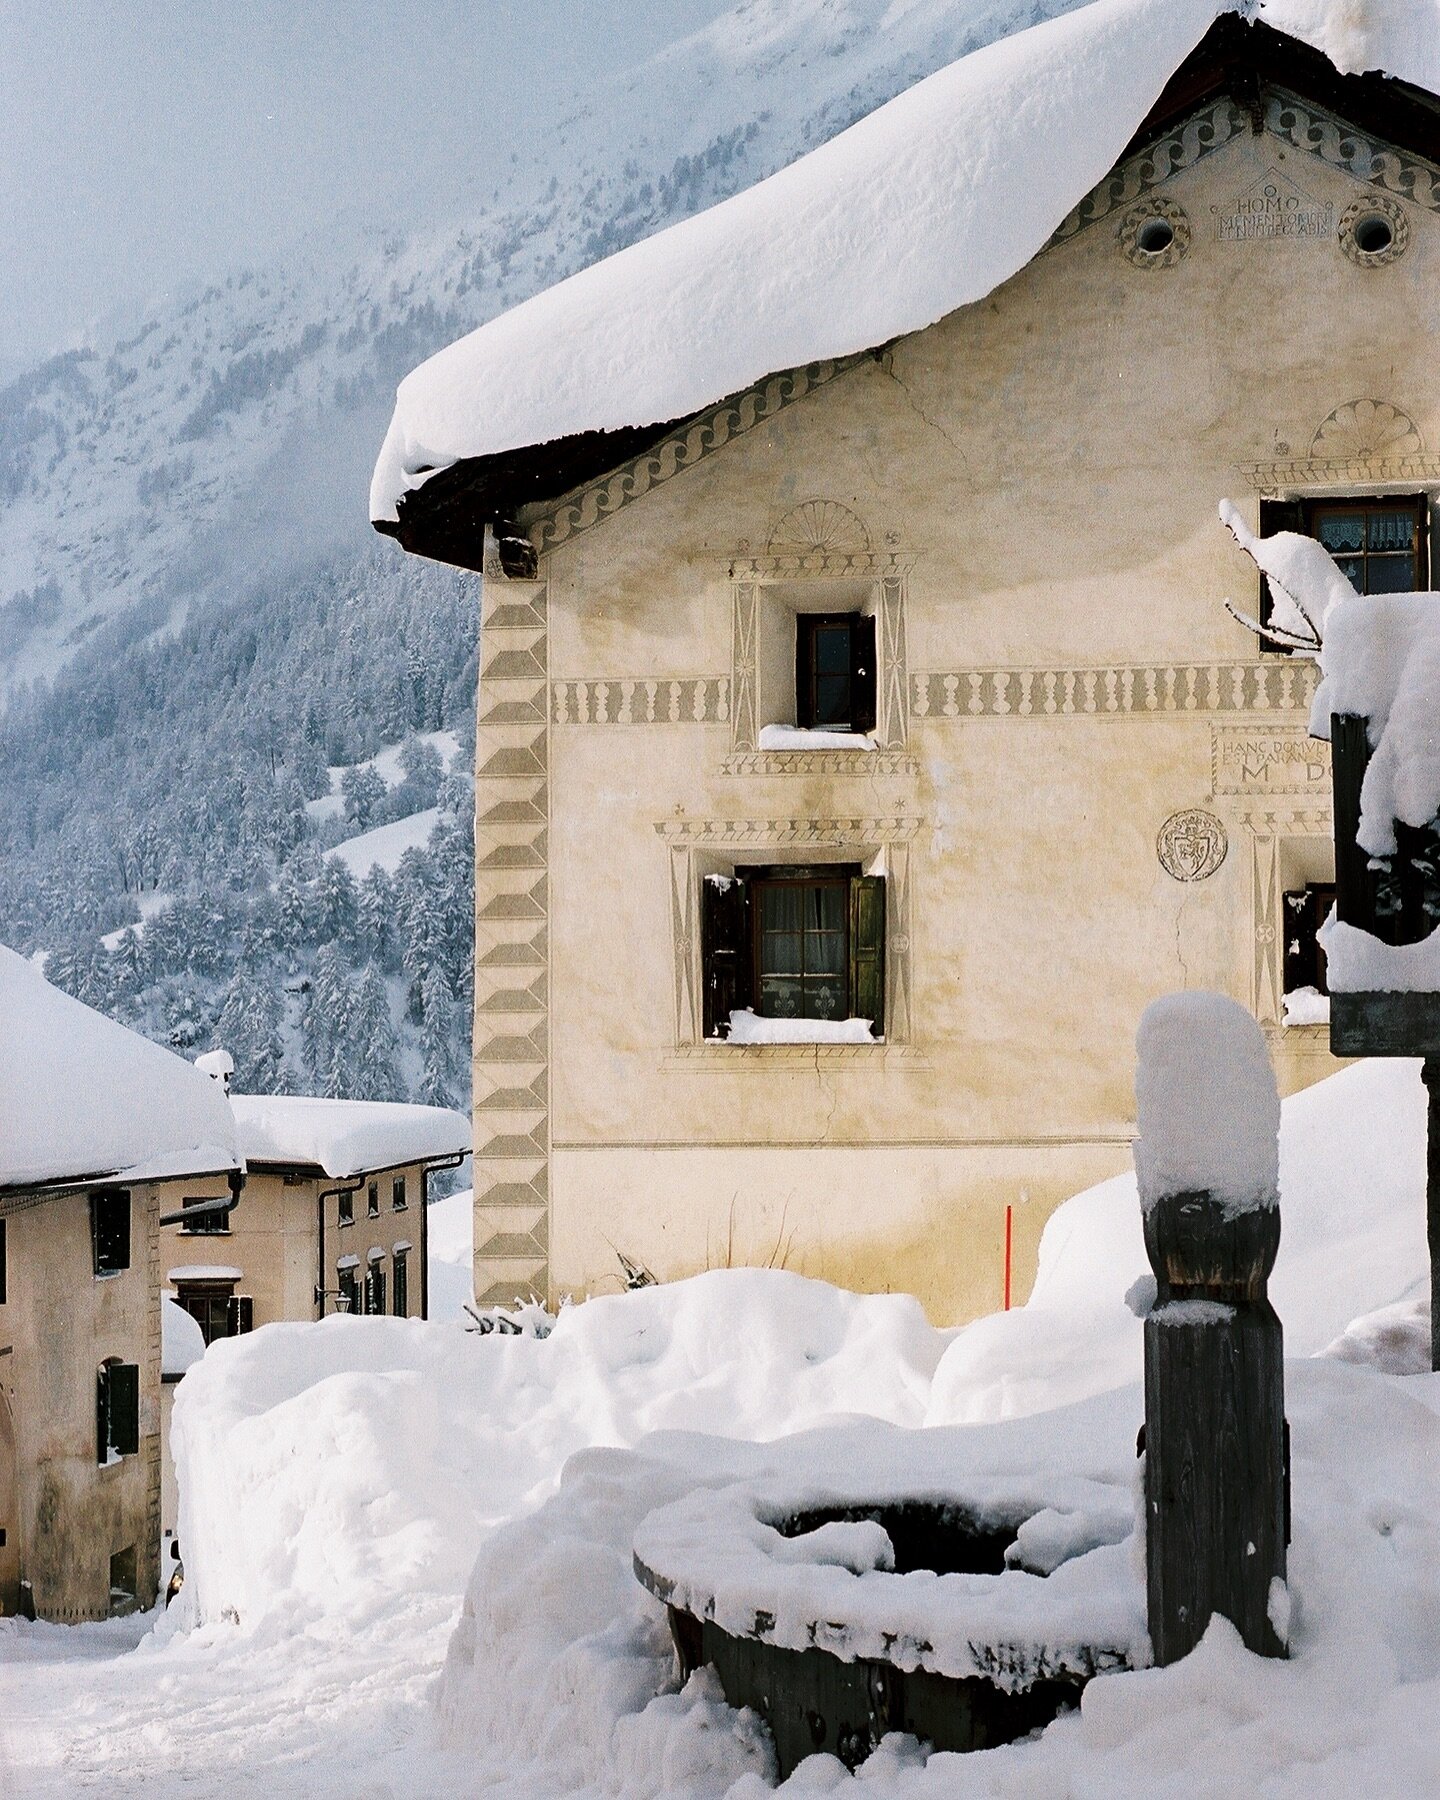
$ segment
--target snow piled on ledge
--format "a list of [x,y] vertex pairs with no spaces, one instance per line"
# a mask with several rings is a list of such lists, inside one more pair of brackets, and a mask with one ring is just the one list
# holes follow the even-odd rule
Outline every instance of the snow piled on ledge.
[[1069,211],[1109,171],[1171,75],[1225,5],[1213,0],[1094,0],[1093,4],[990,44],[927,78],[814,151],[738,196],[609,257],[526,301],[431,358],[405,378],[371,484],[371,518],[393,522],[399,499],[441,466],[585,432],[685,418],[777,371],[882,346],[988,294],[1032,259]]

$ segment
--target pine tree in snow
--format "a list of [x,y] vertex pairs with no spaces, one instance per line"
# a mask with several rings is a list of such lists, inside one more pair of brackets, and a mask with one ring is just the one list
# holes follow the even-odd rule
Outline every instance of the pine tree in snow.
[[137,994],[147,981],[147,959],[143,939],[133,925],[122,932],[112,951],[110,961],[110,979],[113,990],[118,997],[127,997]]
[[456,1057],[454,1005],[445,975],[438,966],[427,974],[422,985],[423,1016],[420,1029],[422,1064],[420,1097],[425,1103],[438,1106],[453,1106]]
[[336,1082],[335,1066],[337,1049],[343,1051],[347,1036],[352,992],[344,956],[336,945],[328,944],[320,951],[315,960],[309,991],[305,999],[301,1023],[304,1059],[319,1092],[330,1093]]
[[346,768],[342,777],[341,792],[344,798],[346,815],[362,831],[368,828],[374,820],[377,810],[385,799],[388,791],[384,780],[368,762]]
[[350,1097],[391,1101],[405,1098],[399,1067],[399,1043],[391,1014],[388,992],[379,971],[372,964],[367,967],[357,987],[348,1023],[345,1063],[346,1084]]
[[324,862],[314,886],[315,930],[321,942],[337,941],[347,945],[353,943],[357,919],[358,893],[355,879],[348,866],[337,857],[328,857]]
[[230,1052],[235,1064],[234,1085],[237,1092],[256,1094],[280,1093],[284,1086],[283,1047],[280,1034],[284,1011],[283,1000],[275,987],[244,968],[236,973],[227,989],[217,1025],[218,1046]]
[[394,885],[387,871],[377,863],[370,870],[360,885],[357,918],[357,940],[362,953],[372,960],[385,972],[392,972],[397,965],[395,932],[396,896]]

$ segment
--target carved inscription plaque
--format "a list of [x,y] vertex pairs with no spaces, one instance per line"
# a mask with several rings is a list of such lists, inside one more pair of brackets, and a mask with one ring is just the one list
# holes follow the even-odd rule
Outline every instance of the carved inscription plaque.
[[1217,794],[1310,793],[1328,797],[1329,789],[1328,747],[1299,728],[1250,730],[1242,727],[1212,727],[1212,791]]
[[1320,240],[1334,236],[1334,206],[1314,200],[1279,171],[1273,168],[1237,197],[1233,210],[1215,209],[1217,237],[1224,242],[1244,242],[1279,239]]

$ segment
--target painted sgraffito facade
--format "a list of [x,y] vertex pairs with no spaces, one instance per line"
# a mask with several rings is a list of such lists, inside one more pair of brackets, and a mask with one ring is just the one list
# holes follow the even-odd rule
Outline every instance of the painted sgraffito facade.
[[[1422,495],[1440,490],[1440,379],[1424,350],[1440,258],[1440,172],[1289,93],[1269,90],[1253,104],[1211,102],[1118,166],[1071,214],[1036,260],[984,300],[874,352],[784,372],[710,410],[618,470],[519,519],[539,558],[533,580],[486,566],[477,763],[476,1290],[489,1299],[613,1290],[629,1262],[667,1279],[730,1262],[775,1263],[863,1289],[909,1289],[946,1323],[998,1305],[1006,1208],[1014,1219],[1017,1294],[1025,1294],[1043,1221],[1061,1198],[1129,1163],[1131,1041],[1143,1005],[1168,988],[1213,986],[1254,1009],[1289,1091],[1332,1070],[1323,1025],[1284,1025],[1285,895],[1331,878],[1328,756],[1306,733],[1315,665],[1267,649],[1224,606],[1256,613],[1255,575],[1216,519],[1227,496],[1262,528],[1262,502]],[[734,1044],[705,1032],[704,883],[747,868],[837,864],[884,880],[884,1027],[870,1043]],[[794,617],[852,611],[876,621],[874,748],[765,748],[765,727],[794,723]]]

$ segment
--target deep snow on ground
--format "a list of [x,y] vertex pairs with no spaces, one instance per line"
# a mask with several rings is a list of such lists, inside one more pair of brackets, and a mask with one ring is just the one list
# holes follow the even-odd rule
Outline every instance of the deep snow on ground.
[[[898,1461],[1037,1485],[1088,1480],[1120,1493],[1133,1474],[1141,1326],[1122,1298],[1143,1269],[1134,1181],[1116,1180],[1068,1202],[1047,1228],[1033,1302],[956,1334],[933,1330],[907,1298],[852,1296],[778,1271],[726,1271],[566,1310],[549,1339],[481,1337],[451,1325],[349,1319],[270,1328],[213,1348],[180,1386],[177,1423],[192,1629],[173,1617],[131,1651],[139,1626],[0,1628],[0,1794],[195,1796],[590,1796],[760,1800],[771,1769],[764,1732],[726,1708],[704,1676],[675,1694],[662,1615],[632,1579],[630,1540],[648,1511],[698,1487],[803,1479],[826,1462],[858,1478]],[[803,1766],[786,1791],[904,1800],[941,1796],[1372,1795],[1440,1793],[1440,1745],[1430,1724],[1440,1695],[1440,1378],[1383,1373],[1414,1364],[1421,1317],[1423,1093],[1413,1064],[1364,1064],[1285,1104],[1281,1161],[1283,1249],[1272,1291],[1288,1332],[1287,1407],[1295,1448],[1294,1661],[1267,1666],[1246,1655],[1223,1624],[1185,1664],[1092,1682],[1082,1710],[1029,1743],[961,1760],[888,1743],[854,1779],[823,1758]]]

